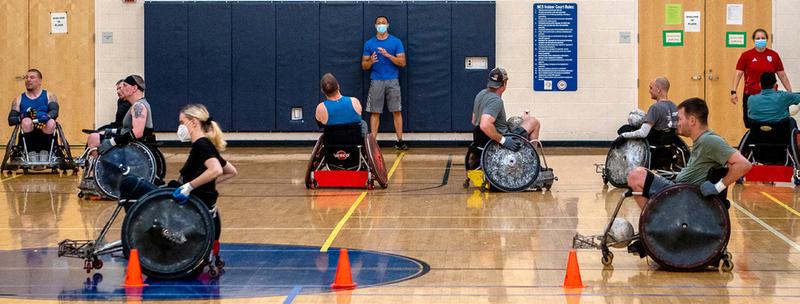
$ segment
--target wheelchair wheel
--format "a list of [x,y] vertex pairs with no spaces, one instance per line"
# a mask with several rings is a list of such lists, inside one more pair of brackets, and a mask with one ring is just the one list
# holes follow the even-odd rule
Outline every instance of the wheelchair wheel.
[[119,185],[122,179],[126,176],[138,176],[152,183],[155,179],[156,170],[156,163],[155,158],[149,148],[143,144],[138,142],[133,142],[127,145],[115,147],[98,157],[93,169],[95,185],[100,191],[105,196],[115,199],[119,198]]
[[615,187],[620,188],[627,187],[627,174],[636,167],[649,167],[649,157],[650,153],[648,144],[645,140],[637,139],[628,139],[621,142],[615,142],[609,150],[605,163],[605,171],[604,178]]
[[653,196],[642,211],[639,224],[640,238],[645,250],[650,257],[661,266],[671,270],[680,271],[691,271],[704,269],[708,266],[716,266],[720,258],[724,256],[730,235],[730,220],[727,210],[718,197],[705,198],[696,185],[679,184],[670,187]]
[[366,149],[367,159],[369,163],[370,168],[375,179],[382,188],[387,188],[388,178],[387,171],[383,157],[380,148],[377,143],[376,139],[370,134],[366,134],[364,146]]
[[166,163],[165,158],[163,154],[157,147],[153,146],[148,146],[152,154],[153,154],[156,166],[156,178],[163,181],[166,175]]
[[514,140],[522,143],[520,150],[516,152],[503,148],[497,141],[491,141],[486,144],[481,157],[481,167],[491,186],[505,192],[512,192],[521,191],[529,188],[537,179],[541,169],[540,160],[538,154],[531,143],[524,137],[514,134],[507,134],[503,136],[510,136]]
[[305,185],[307,189],[316,189],[316,183],[311,176],[313,172],[317,167],[322,157],[322,141],[324,135],[320,135],[320,136],[316,142],[311,154],[311,158],[310,158],[305,177]]
[[215,224],[207,206],[193,195],[185,204],[177,204],[172,197],[173,188],[162,188],[151,191],[140,198],[128,210],[122,225],[122,233],[121,237],[124,255],[129,256],[130,249],[138,249],[142,271],[149,276],[162,279],[176,279],[198,274],[203,268],[211,252],[215,234]]

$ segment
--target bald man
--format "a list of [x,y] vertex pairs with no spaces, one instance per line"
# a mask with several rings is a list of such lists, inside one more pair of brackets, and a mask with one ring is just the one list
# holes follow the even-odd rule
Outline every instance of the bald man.
[[652,129],[666,133],[672,132],[677,126],[677,107],[672,101],[668,99],[668,93],[670,86],[669,80],[663,76],[659,76],[649,83],[649,91],[651,99],[656,101],[648,110],[644,122],[641,127],[637,130],[621,133],[620,136],[626,138],[647,138]]

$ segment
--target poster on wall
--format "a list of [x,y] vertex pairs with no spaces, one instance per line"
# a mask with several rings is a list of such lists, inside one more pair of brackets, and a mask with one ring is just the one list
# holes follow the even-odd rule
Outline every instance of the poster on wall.
[[576,91],[578,86],[577,79],[577,47],[578,43],[577,18],[577,5],[573,3],[534,3],[533,26],[533,85],[534,91],[549,91],[553,92],[564,91]]
[[67,33],[67,12],[50,12],[51,20],[51,34],[63,34]]

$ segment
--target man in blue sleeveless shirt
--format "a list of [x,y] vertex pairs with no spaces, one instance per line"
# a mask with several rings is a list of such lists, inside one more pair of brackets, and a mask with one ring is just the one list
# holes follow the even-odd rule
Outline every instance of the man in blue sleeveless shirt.
[[406,67],[406,57],[402,42],[396,37],[388,33],[389,22],[387,16],[378,16],[375,21],[377,35],[364,43],[361,65],[363,70],[371,71],[370,76],[371,81],[367,101],[366,110],[371,113],[370,120],[370,127],[372,135],[377,139],[380,118],[385,102],[389,111],[393,113],[394,126],[397,138],[396,149],[405,150],[409,148],[403,143],[402,134],[401,91],[399,83],[399,68]]
[[327,98],[317,106],[315,114],[316,119],[321,126],[327,126],[357,124],[361,124],[362,128],[362,135],[367,135],[366,124],[361,118],[362,109],[360,102],[357,98],[353,97],[344,96],[340,93],[340,89],[338,81],[331,73],[327,73],[321,78],[320,85],[321,90]]
[[[36,124],[43,124],[42,132],[51,136],[55,131],[56,127],[56,119],[59,114],[59,108],[57,96],[53,93],[46,90],[42,89],[42,73],[37,69],[31,69],[26,72],[25,83],[26,91],[12,100],[12,107],[8,118],[9,126],[20,125],[24,138],[26,138],[28,133],[32,132]],[[38,154],[47,154],[47,151],[42,151]]]

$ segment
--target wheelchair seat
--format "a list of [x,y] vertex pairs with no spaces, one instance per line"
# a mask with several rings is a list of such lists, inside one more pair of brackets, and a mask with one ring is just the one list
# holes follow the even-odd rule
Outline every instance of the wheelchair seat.
[[326,126],[323,132],[322,143],[323,154],[328,164],[341,169],[357,170],[361,162],[361,149],[365,140],[361,132],[361,124],[350,124],[345,125]]
[[792,145],[795,140],[792,135],[797,131],[793,127],[789,118],[777,122],[767,123],[751,121],[750,128],[743,138],[740,144],[740,150],[744,156],[750,158],[755,162],[768,165],[787,165],[791,161],[789,157],[792,150]]
[[688,146],[683,141],[677,134],[674,129],[667,131],[651,130],[647,137],[647,142],[649,146],[651,154],[650,159],[650,169],[671,171],[676,172],[685,166],[690,154]]
[[376,140],[369,133],[366,137],[362,134],[361,124],[354,124],[326,126],[322,134],[315,144],[306,173],[305,183],[307,188],[312,189],[322,187],[329,187],[362,188],[373,189],[375,180],[381,187],[386,188],[388,180],[385,164]]

